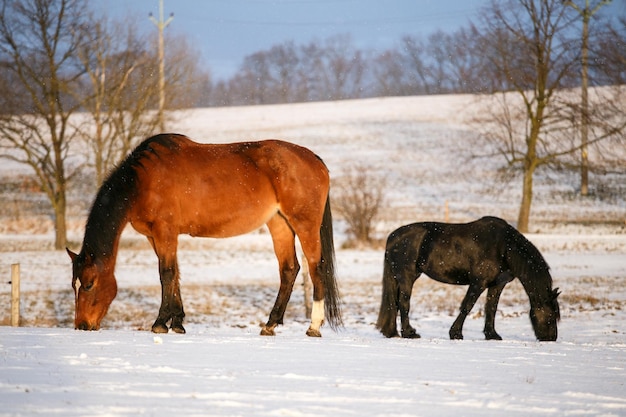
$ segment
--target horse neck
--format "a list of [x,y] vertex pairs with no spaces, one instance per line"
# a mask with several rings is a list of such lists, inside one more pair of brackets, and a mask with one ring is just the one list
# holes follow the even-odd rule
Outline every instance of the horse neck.
[[88,251],[94,260],[98,260],[104,264],[115,263],[121,235],[124,228],[128,222],[128,218],[129,200],[123,196],[119,197],[114,197],[111,189],[103,192],[101,189],[97,196],[87,221],[83,245],[83,250]]
[[532,308],[544,306],[550,303],[552,299],[552,278],[549,271],[549,267],[539,250],[525,237],[520,233],[511,227],[509,227],[507,242],[507,246],[511,249],[507,251],[506,258],[510,269],[513,275],[519,279],[527,294]]
[[527,273],[519,276],[518,277],[523,287],[529,298],[531,308],[535,309],[550,304],[552,297],[552,279],[548,270],[543,271],[539,271]]
[[116,228],[111,241],[106,241],[106,242],[93,238],[94,234],[97,234],[97,229],[90,234],[90,227],[88,224],[83,243],[83,251],[89,254],[94,262],[100,264],[102,269],[109,269],[113,272],[115,265],[121,234],[126,223],[120,225]]

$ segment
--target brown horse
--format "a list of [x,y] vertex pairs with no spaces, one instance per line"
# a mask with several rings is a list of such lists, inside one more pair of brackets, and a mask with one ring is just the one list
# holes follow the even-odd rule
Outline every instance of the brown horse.
[[146,139],[110,175],[98,191],[87,220],[82,248],[78,255],[67,249],[73,264],[72,286],[75,292],[75,328],[83,330],[97,330],[117,292],[114,270],[120,236],[126,224],[130,223],[136,231],[146,236],[158,258],[162,297],[158,316],[152,327],[154,333],[168,333],[168,321],[173,332],[186,333],[183,325],[184,311],[180,292],[177,253],[178,235],[225,238],[250,232],[266,224],[271,234],[280,272],[280,288],[273,308],[260,334],[273,336],[276,325],[283,323],[283,317],[299,268],[295,247],[295,235],[299,238],[309,269],[313,285],[313,310],[307,336],[321,336],[320,328],[325,318],[333,329],[341,325],[339,298],[335,278],[332,221],[329,199],[329,173],[322,160],[309,150],[291,143],[275,140],[227,144],[199,144],[180,134],[162,134]]

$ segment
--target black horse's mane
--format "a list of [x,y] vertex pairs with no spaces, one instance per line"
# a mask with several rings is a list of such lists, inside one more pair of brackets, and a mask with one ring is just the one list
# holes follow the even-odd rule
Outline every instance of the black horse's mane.
[[[516,230],[513,226],[506,224],[505,229],[507,246],[505,247],[506,257],[512,272],[523,284],[527,277],[541,278],[541,284],[551,288],[552,286],[552,278],[549,272],[549,266],[540,252],[523,234]],[[535,284],[540,284],[535,279]]]
[[113,256],[115,242],[121,233],[120,228],[125,226],[126,214],[136,198],[137,192],[137,168],[142,167],[142,161],[150,155],[158,155],[154,147],[155,143],[170,150],[178,147],[177,139],[181,135],[162,134],[148,138],[138,145],[117,167],[112,170],[98,191],[91,208],[86,225],[82,251],[83,255],[87,254],[93,258]]

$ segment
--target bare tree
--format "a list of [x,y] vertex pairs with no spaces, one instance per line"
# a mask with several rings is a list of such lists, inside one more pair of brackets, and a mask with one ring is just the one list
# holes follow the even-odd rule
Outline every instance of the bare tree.
[[73,93],[80,88],[80,79],[85,72],[77,59],[77,51],[85,39],[78,29],[84,22],[82,13],[87,4],[81,0],[17,0],[2,2],[0,13],[0,57],[4,64],[2,74],[8,90],[1,96],[3,113],[0,117],[0,140],[1,156],[29,166],[34,172],[40,186],[47,196],[54,210],[55,248],[60,249],[66,247],[66,187],[70,175],[68,161],[70,143],[74,137],[74,130],[70,123],[70,116],[80,109],[82,104]]
[[406,87],[406,73],[401,54],[396,50],[390,49],[382,53],[375,57],[372,63],[372,70],[375,86],[375,94],[383,96],[398,96],[411,94],[411,89]]
[[622,16],[617,23],[608,25],[607,29],[600,32],[595,43],[591,45],[591,52],[590,66],[600,84],[617,85],[626,85],[626,16]]
[[452,34],[447,40],[444,45],[447,51],[449,63],[447,68],[446,75],[450,80],[450,86],[451,92],[458,93],[487,93],[495,91],[495,88],[492,77],[485,77],[485,74],[489,72],[488,68],[489,64],[482,52],[482,40],[477,30],[473,25],[468,28],[462,28]]
[[340,35],[327,39],[325,49],[325,64],[323,70],[323,76],[326,91],[325,95],[330,99],[337,99],[359,98],[361,94],[364,66],[364,60],[361,52],[353,47],[350,36],[346,35]]
[[[152,111],[151,105],[157,86],[153,77],[134,77],[134,73],[140,73],[142,68],[153,68],[154,60],[144,52],[142,47],[144,43],[137,35],[133,25],[111,22],[105,17],[91,22],[89,31],[84,34],[90,38],[78,50],[78,55],[85,70],[86,77],[85,88],[79,92],[90,117],[84,121],[82,132],[86,145],[89,163],[95,168],[96,186],[101,186],[106,174],[129,150],[136,136],[153,131],[159,122],[158,114]],[[135,79],[147,83],[148,89],[137,88]],[[135,97],[131,100],[124,99],[128,90],[133,90]]]
[[406,68],[411,72],[409,72],[412,82],[414,94],[429,94],[433,93],[431,80],[427,62],[427,48],[422,41],[414,37],[407,36],[402,39],[402,45],[401,50],[403,50],[405,54]]
[[[119,73],[114,76],[106,93],[111,107],[108,111],[110,115],[111,131],[115,132],[115,136],[111,138],[112,144],[112,154],[107,165],[107,170],[132,150],[138,141],[155,132],[159,127],[161,122],[159,113],[156,109],[159,105],[160,93],[157,75],[158,57],[151,51],[145,50],[145,45],[149,45],[130,26],[115,43],[115,52],[111,57],[119,69]],[[168,113],[163,113],[164,121],[168,121]],[[168,110],[168,98],[163,109]],[[108,68],[109,73],[116,68],[112,66]],[[166,94],[169,86],[166,82]]]
[[[557,0],[519,0],[505,3],[493,1],[484,14],[484,27],[481,33],[483,51],[490,61],[490,76],[501,81],[504,87],[511,86],[510,90],[483,97],[482,113],[477,117],[485,138],[491,143],[491,154],[504,158],[508,172],[522,172],[522,193],[517,226],[522,233],[528,231],[533,191],[533,176],[539,168],[560,168],[584,147],[577,139],[581,123],[581,106],[578,89],[574,88],[579,82],[580,45],[573,33],[572,26],[575,21],[567,18],[567,8]],[[600,144],[622,135],[626,124],[624,113],[624,88],[597,88],[589,96],[590,105],[584,116],[590,135],[587,145],[601,149]]]
[[271,48],[269,52],[269,57],[272,64],[272,88],[274,92],[274,97],[273,101],[287,103],[297,101],[297,88],[298,84],[297,77],[297,70],[299,63],[299,57],[295,46],[292,41],[287,43]]
[[240,80],[237,86],[243,103],[252,105],[257,104],[267,104],[271,103],[270,79],[271,65],[268,55],[266,51],[263,51],[252,54],[244,59],[244,63],[240,72],[237,76]]
[[433,88],[431,77],[431,69],[428,63],[429,59],[424,42],[419,38],[412,36],[405,36],[397,47],[384,51],[376,56],[370,63],[374,87],[374,95],[391,96],[403,96],[423,94],[429,94]]
[[430,76],[432,80],[432,87],[431,91],[435,94],[444,94],[452,92],[450,72],[450,64],[449,47],[451,35],[439,30],[428,36],[428,47],[427,51],[430,59]]
[[[171,48],[167,53],[167,58],[165,70],[166,84],[166,101],[165,106],[166,110],[173,110],[189,108],[200,106],[207,100],[206,95],[211,93],[211,74],[209,70],[203,68],[198,50],[189,42],[189,38],[181,35],[171,34],[166,37],[166,43],[176,45],[176,48]],[[142,76],[147,76],[144,72]]]
[[329,99],[325,94],[323,83],[323,67],[325,52],[323,48],[318,41],[313,41],[299,48],[300,59],[299,61],[300,65],[298,71],[299,72],[298,79],[300,84],[299,93],[299,97],[304,101],[308,100],[315,101]]
[[533,190],[533,178],[537,169],[552,162],[560,156],[572,152],[572,148],[563,148],[562,141],[565,122],[561,114],[570,104],[563,103],[557,95],[559,90],[568,84],[577,56],[572,50],[572,44],[561,36],[569,22],[563,17],[564,9],[561,3],[555,0],[520,0],[504,2],[493,1],[484,14],[484,27],[483,38],[492,67],[499,76],[506,79],[514,88],[513,96],[505,92],[486,98],[495,102],[485,106],[485,113],[480,119],[486,138],[492,142],[494,154],[504,156],[509,168],[522,170],[522,197],[518,217],[517,228],[522,232],[528,232]]
[[[130,152],[137,142],[155,132],[168,114],[154,111],[160,99],[160,85],[155,73],[159,64],[157,56],[145,47],[151,43],[137,32],[136,26],[127,21],[110,21],[105,17],[91,22],[89,34],[90,40],[79,49],[79,55],[88,79],[83,93],[86,97],[85,106],[90,116],[83,131],[90,162],[94,165],[97,186],[101,185],[107,172]],[[197,55],[182,37],[172,39],[168,37],[167,42],[178,45],[169,52],[165,73],[167,98],[163,108],[172,109],[192,107],[199,101],[205,85],[209,83],[206,73],[199,70]]]

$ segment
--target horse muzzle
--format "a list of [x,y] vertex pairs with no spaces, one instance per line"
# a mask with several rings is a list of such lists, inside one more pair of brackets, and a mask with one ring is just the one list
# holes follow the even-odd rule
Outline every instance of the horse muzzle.
[[91,324],[84,321],[79,323],[75,326],[76,331],[77,330],[79,330],[92,331],[99,330],[99,325],[95,324]]
[[557,340],[557,333],[546,336],[538,337],[538,340],[542,342],[553,342]]

